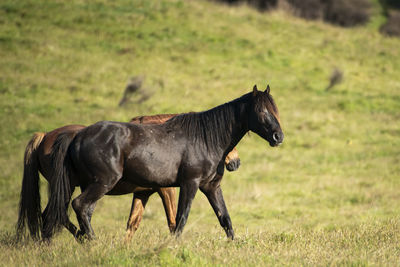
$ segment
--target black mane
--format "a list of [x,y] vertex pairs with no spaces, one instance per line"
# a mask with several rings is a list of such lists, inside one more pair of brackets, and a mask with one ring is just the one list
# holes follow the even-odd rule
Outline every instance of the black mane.
[[239,118],[240,110],[239,104],[242,103],[249,102],[251,93],[248,93],[239,98],[236,99],[206,111],[200,112],[194,112],[182,114],[172,118],[167,122],[169,127],[173,128],[173,127],[177,126],[183,130],[189,138],[192,138],[196,142],[200,144],[205,144],[208,150],[216,147],[221,144],[225,144],[229,143],[231,138],[230,134],[233,123]]

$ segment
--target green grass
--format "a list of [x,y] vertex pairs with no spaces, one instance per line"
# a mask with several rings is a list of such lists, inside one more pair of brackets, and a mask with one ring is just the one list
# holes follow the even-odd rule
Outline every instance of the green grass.
[[[160,265],[346,265],[357,266],[378,265],[399,266],[400,252],[400,194],[400,39],[382,37],[376,30],[382,18],[378,9],[368,26],[344,29],[321,23],[304,21],[281,12],[259,13],[245,6],[236,8],[205,1],[182,1],[174,0],[152,1],[27,1],[1,1],[0,6],[0,223],[0,261],[3,266],[40,265]],[[46,131],[71,123],[90,124],[100,120],[127,121],[136,115],[204,110],[233,99],[249,91],[255,83],[262,89],[268,82],[279,108],[285,137],[284,146],[273,148],[255,134],[246,135],[238,147],[242,164],[237,172],[225,174],[222,186],[237,237],[235,241],[228,241],[205,197],[200,193],[196,196],[182,239],[176,240],[169,236],[160,200],[156,197],[150,199],[142,224],[130,244],[123,244],[124,230],[130,207],[131,196],[105,197],[99,202],[93,217],[93,226],[99,238],[92,243],[80,245],[65,231],[58,235],[50,246],[28,242],[21,244],[15,243],[14,229],[22,174],[22,160],[25,147],[34,131]],[[117,106],[129,77],[143,74],[145,89],[154,94],[143,103],[135,103],[136,96],[123,108]],[[343,82],[329,91],[325,91],[333,68],[342,69],[344,76]],[[45,200],[45,184],[42,180],[42,195]]]

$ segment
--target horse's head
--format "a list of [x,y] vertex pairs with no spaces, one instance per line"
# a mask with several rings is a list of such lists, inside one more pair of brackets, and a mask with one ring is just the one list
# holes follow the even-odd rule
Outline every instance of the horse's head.
[[270,94],[270,89],[268,85],[265,91],[258,91],[256,85],[255,85],[253,89],[252,96],[252,102],[250,110],[248,122],[249,130],[253,131],[263,138],[268,141],[271,146],[278,146],[283,142],[284,136],[280,126],[279,112],[271,95]]

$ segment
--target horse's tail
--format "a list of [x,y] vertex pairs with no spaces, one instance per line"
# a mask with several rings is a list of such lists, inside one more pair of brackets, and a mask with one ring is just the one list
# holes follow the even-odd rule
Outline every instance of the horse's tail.
[[25,226],[28,226],[31,236],[35,239],[40,238],[39,234],[42,224],[39,184],[39,162],[37,153],[37,149],[41,143],[46,133],[35,133],[26,148],[24,156],[24,168],[21,192],[19,206],[19,215],[16,227],[18,237],[24,236],[25,230]]
[[52,235],[61,229],[61,226],[66,225],[69,220],[67,212],[72,193],[70,182],[68,161],[67,158],[68,148],[77,132],[67,132],[59,135],[55,141],[51,154],[51,157],[53,170],[50,181],[50,193],[49,200],[44,217],[42,234],[44,239],[50,239]]

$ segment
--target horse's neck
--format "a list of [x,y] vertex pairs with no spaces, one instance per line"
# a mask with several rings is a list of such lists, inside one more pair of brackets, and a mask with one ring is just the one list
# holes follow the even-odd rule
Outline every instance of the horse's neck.
[[[165,123],[160,125],[160,127],[171,128],[175,130],[183,129],[182,133],[191,138],[202,138],[197,139],[196,143],[201,144],[207,147],[208,152],[218,157],[231,151],[248,131],[248,122],[247,124],[249,105],[247,95],[230,102],[206,111],[198,113],[184,114],[176,117]],[[196,135],[192,135],[191,130],[195,132],[201,132]],[[194,120],[194,125],[189,124]],[[191,129],[192,125],[196,129]]]
[[236,115],[234,116],[234,120],[230,121],[230,122],[226,127],[225,131],[229,134],[228,142],[224,144],[221,144],[221,148],[226,154],[230,152],[240,141],[243,137],[248,131],[248,116],[247,111],[248,113],[248,107],[247,103],[240,102],[236,103],[232,102],[228,103],[235,111]]

